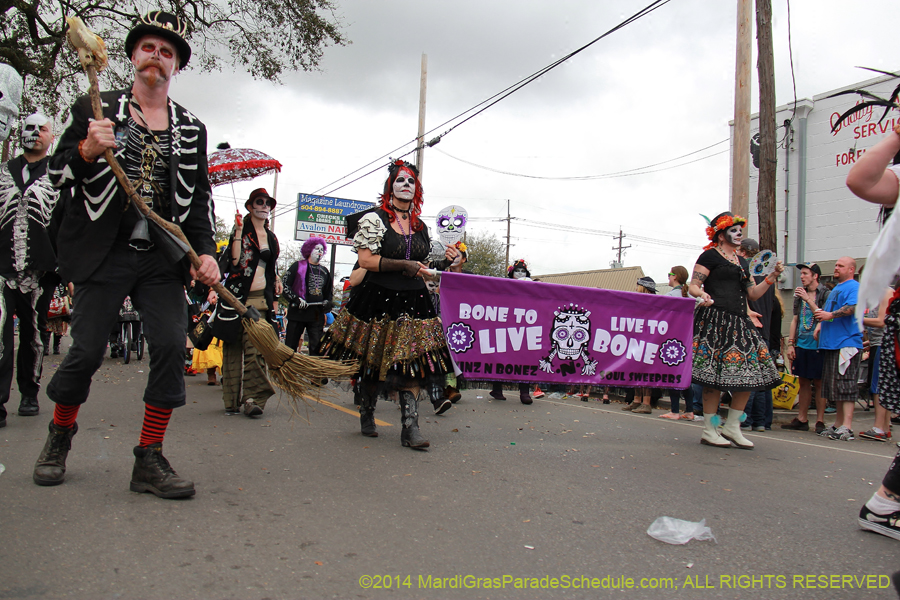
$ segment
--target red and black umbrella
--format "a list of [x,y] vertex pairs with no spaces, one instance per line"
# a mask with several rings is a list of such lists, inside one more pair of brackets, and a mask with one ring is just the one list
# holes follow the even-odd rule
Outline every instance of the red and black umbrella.
[[214,187],[225,184],[251,180],[263,174],[274,172],[280,172],[282,166],[280,162],[268,155],[258,150],[243,148],[229,148],[212,153],[208,157],[208,168],[210,185]]

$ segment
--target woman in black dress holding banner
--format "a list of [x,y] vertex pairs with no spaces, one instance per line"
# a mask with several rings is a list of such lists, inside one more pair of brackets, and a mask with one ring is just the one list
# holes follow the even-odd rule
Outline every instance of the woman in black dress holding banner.
[[[420,392],[426,392],[432,384],[444,387],[446,374],[452,367],[442,329],[423,279],[426,274],[424,263],[432,251],[427,228],[420,219],[422,203],[422,189],[415,166],[399,160],[390,165],[379,208],[363,216],[354,237],[354,248],[367,275],[327,333],[320,348],[321,355],[339,359],[354,359],[360,362],[359,382],[361,431],[364,436],[377,437],[374,414],[378,397],[386,398],[397,392],[402,412],[401,445],[415,449],[426,449],[431,444],[419,432],[417,407]],[[448,247],[445,256],[451,263],[459,253],[455,247]]]
[[[781,381],[766,343],[757,332],[749,318],[747,300],[759,298],[775,281],[784,268],[780,261],[776,264],[774,273],[755,286],[750,275],[748,261],[737,255],[746,222],[742,217],[726,212],[715,217],[707,228],[707,235],[711,242],[697,260],[688,292],[701,300],[695,315],[692,382],[703,386],[704,427],[700,443],[717,447],[753,448],[753,443],[741,435],[740,424],[750,391],[775,388]],[[719,433],[718,407],[721,391],[729,391],[732,398],[726,422]]]

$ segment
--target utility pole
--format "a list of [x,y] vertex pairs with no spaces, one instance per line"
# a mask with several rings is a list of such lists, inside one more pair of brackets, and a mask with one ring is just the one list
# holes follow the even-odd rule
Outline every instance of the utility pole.
[[507,199],[507,230],[506,257],[506,266],[508,267],[510,265],[509,252],[510,254],[511,232],[511,224],[510,205],[510,201],[511,200]]
[[[274,177],[273,190],[272,197],[277,200],[278,173],[276,169]],[[274,234],[275,230],[275,216],[276,216],[274,211],[270,211],[270,215],[269,222],[270,229]]]
[[613,239],[618,239],[618,246],[611,249],[617,250],[617,255],[616,268],[622,268],[623,266],[622,257],[623,251],[631,247],[631,245],[625,246],[622,245],[622,242],[625,236],[622,231],[620,226],[620,231],[618,236],[613,236]]
[[757,198],[760,248],[775,251],[777,248],[776,205],[776,179],[777,175],[776,142],[776,108],[772,24],[772,13],[771,0],[756,0],[759,90],[760,98],[759,127],[759,174]]
[[423,53],[421,60],[420,93],[418,127],[416,158],[416,166],[419,174],[418,176],[421,181],[424,165],[424,135],[425,123],[426,101],[427,77],[427,54]]
[[751,75],[750,63],[752,55],[752,0],[737,0],[737,32],[734,131],[732,151],[732,185],[731,212],[746,218],[749,204],[750,113],[751,99],[750,79]]

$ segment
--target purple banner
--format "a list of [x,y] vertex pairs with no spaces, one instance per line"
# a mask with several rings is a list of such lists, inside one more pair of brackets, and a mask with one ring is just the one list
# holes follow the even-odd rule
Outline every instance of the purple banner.
[[614,291],[464,274],[443,273],[440,286],[441,318],[450,353],[465,377],[475,380],[604,385],[636,387],[686,388],[691,379],[694,299]]

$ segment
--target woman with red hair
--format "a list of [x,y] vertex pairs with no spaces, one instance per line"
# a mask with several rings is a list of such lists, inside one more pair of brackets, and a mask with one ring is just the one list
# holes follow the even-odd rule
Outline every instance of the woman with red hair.
[[[425,264],[431,252],[431,243],[426,226],[421,220],[422,190],[415,166],[400,160],[391,163],[378,208],[364,215],[352,235],[360,266],[367,271],[367,275],[329,330],[320,347],[321,354],[332,358],[358,360],[361,366],[358,383],[361,432],[364,436],[377,437],[374,414],[377,399],[398,395],[402,413],[401,445],[415,449],[426,449],[431,444],[420,433],[418,425],[418,400],[420,392],[426,394],[432,385],[444,387],[446,374],[452,367],[441,326],[423,279],[427,274]],[[445,253],[447,266],[456,258],[459,250],[449,245]]]

